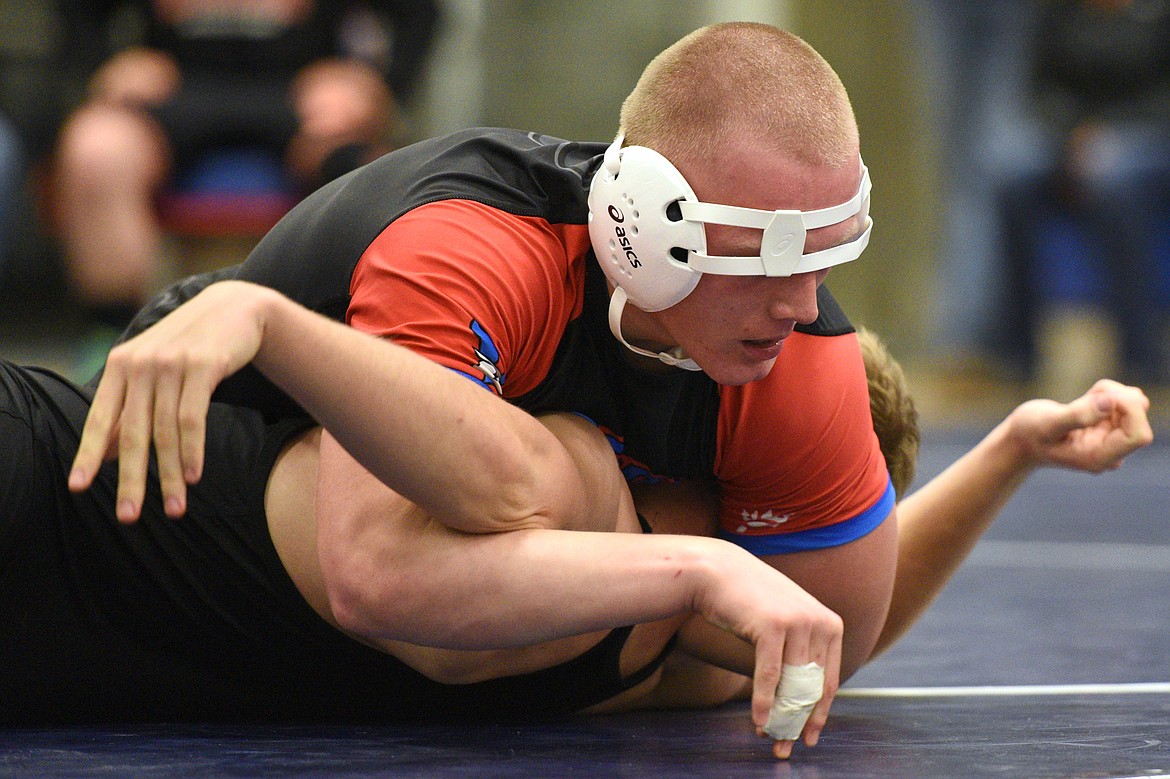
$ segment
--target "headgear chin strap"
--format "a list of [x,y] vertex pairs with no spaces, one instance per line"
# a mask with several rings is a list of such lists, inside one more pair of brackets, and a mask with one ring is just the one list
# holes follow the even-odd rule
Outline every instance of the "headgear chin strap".
[[[847,202],[815,211],[765,210],[700,202],[682,174],[660,153],[643,146],[623,147],[620,135],[605,151],[603,160],[592,181],[588,198],[590,238],[597,258],[610,283],[624,294],[611,299],[609,322],[616,337],[633,350],[688,369],[699,369],[691,360],[667,353],[653,354],[630,346],[620,334],[621,314],[627,300],[643,311],[656,312],[677,304],[694,290],[702,273],[782,277],[819,270],[856,259],[868,244],[873,222],[868,213],[871,184],[867,168],[862,164],[862,179],[857,193]],[[706,223],[763,230],[760,256],[710,256],[706,251]],[[804,255],[806,231],[831,225],[859,216],[865,227],[851,242]]]
[[629,350],[640,355],[655,358],[668,365],[692,371],[701,371],[701,367],[692,359],[685,357],[679,346],[668,352],[655,352],[637,347],[626,341],[621,331],[621,319],[627,300],[627,295],[622,287],[615,287],[608,311],[609,327],[614,336]]

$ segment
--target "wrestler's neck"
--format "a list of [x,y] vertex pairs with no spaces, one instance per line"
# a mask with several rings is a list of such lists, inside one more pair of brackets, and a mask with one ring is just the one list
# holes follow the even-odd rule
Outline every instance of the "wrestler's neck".
[[[670,353],[675,351],[678,347],[654,314],[648,313],[632,305],[627,305],[622,313],[621,322],[621,333],[629,344],[656,354],[663,352]],[[626,360],[632,365],[644,371],[655,373],[668,373],[677,372],[678,368],[666,364],[656,357],[640,355],[628,349],[624,349]]]

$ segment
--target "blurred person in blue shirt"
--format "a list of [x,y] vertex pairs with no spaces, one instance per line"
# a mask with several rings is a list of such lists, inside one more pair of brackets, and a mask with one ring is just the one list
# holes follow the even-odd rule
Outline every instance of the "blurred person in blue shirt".
[[1170,5],[1162,0],[1049,0],[1032,46],[1032,94],[1036,117],[1049,139],[1051,154],[1038,174],[1024,177],[1004,191],[1002,212],[1008,225],[1007,255],[1013,278],[1004,317],[1005,328],[1022,347],[1018,356],[1025,364],[1034,363],[1038,327],[1052,307],[1098,306],[1117,325],[1123,376],[1136,383],[1166,380],[1169,376],[1164,334],[1166,320],[1165,277],[1170,271],[1170,92]]

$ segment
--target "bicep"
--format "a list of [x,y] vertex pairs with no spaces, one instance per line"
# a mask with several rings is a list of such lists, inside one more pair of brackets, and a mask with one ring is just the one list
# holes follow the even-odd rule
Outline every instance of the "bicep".
[[600,531],[640,532],[631,494],[617,463],[614,451],[605,437],[591,422],[576,414],[558,413],[541,416],[539,420],[552,433],[567,455],[564,473],[560,478],[550,479],[550,511],[541,518],[541,526],[552,529]]
[[[533,471],[538,483],[522,491],[525,496],[501,497],[500,504],[512,507],[507,511],[460,512],[464,516],[447,518],[432,514],[425,521],[437,521],[469,533],[492,533],[534,528],[576,530],[637,532],[638,526],[632,500],[610,445],[596,427],[577,415],[555,414],[542,416],[539,421],[551,434],[547,441],[550,452],[540,460],[543,466]],[[322,439],[317,491],[317,511],[321,548],[344,554],[354,538],[380,524],[422,522],[423,510],[376,479],[328,433]],[[433,482],[434,489],[442,492],[451,487],[450,482],[437,478]],[[517,408],[500,409],[510,414],[524,414]],[[466,468],[476,468],[476,462],[468,462]],[[500,484],[501,493],[509,491],[506,485]],[[491,452],[484,452],[485,460],[492,457]]]

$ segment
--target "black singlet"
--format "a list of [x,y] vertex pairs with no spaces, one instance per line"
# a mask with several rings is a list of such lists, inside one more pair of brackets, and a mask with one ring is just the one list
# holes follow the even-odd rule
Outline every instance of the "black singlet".
[[268,475],[284,442],[312,423],[302,418],[269,423],[254,411],[214,403],[209,416],[207,461],[204,479],[189,492],[189,515],[177,522],[164,517],[154,471],[142,520],[128,527],[113,520],[117,472],[107,465],[94,488],[80,496],[69,493],[65,481],[91,394],[52,374],[0,363],[0,433],[5,441],[0,476],[0,725],[142,721],[240,721],[357,722],[555,715],[576,711],[607,699],[650,676],[662,658],[623,681],[618,658],[631,628],[617,629],[580,657],[541,672],[458,686],[434,683],[391,656],[348,638],[321,619],[303,599],[281,565],[268,533],[262,502]]

